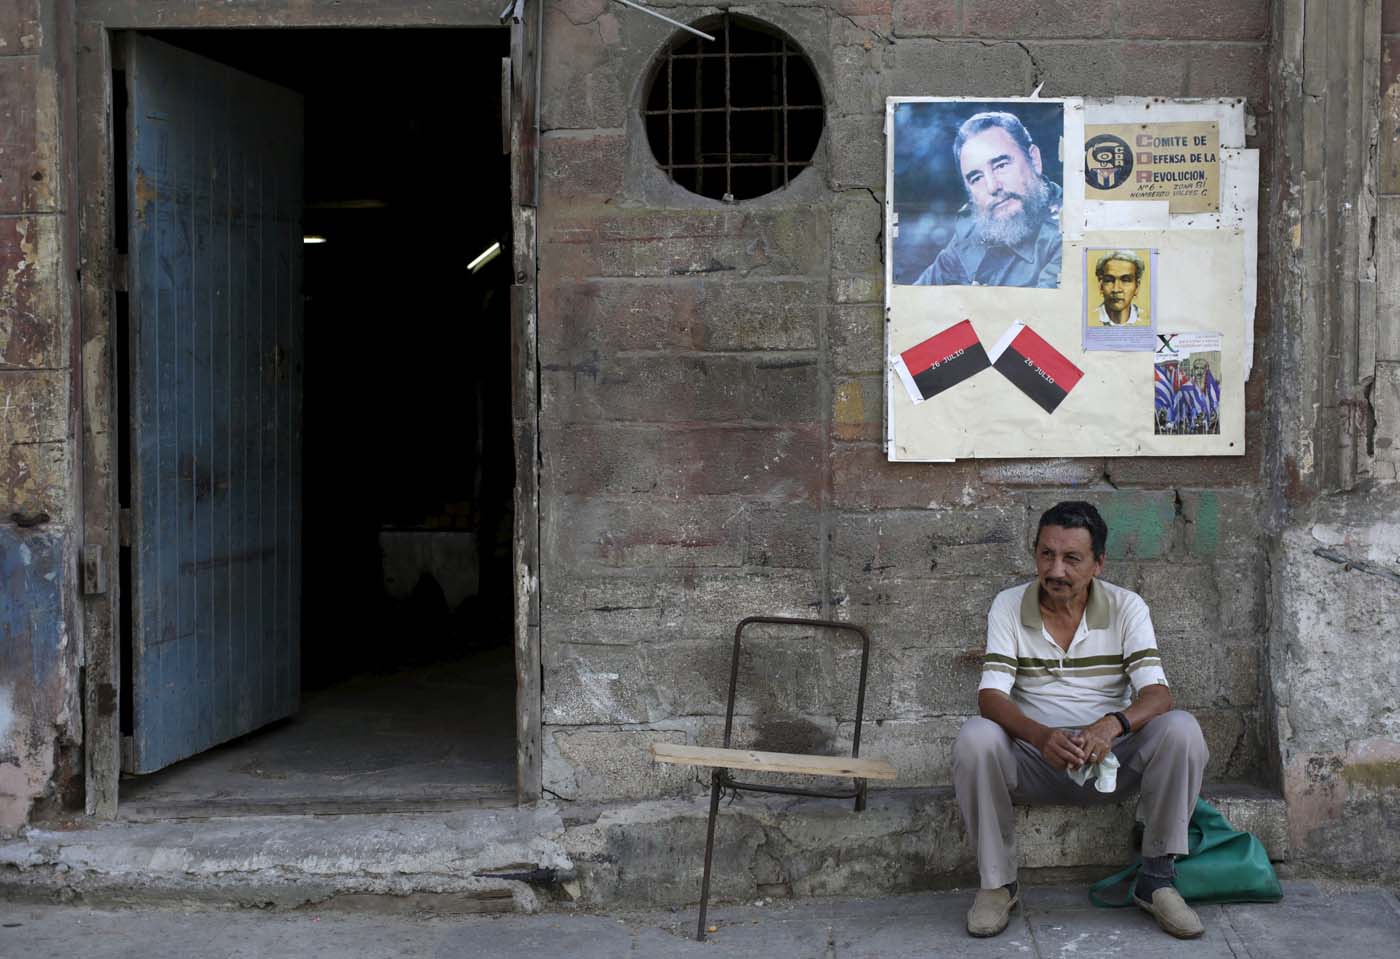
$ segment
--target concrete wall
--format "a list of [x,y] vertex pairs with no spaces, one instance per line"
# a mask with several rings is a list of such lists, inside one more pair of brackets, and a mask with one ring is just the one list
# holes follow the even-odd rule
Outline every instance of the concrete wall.
[[80,784],[81,717],[77,702],[77,645],[72,627],[72,531],[75,520],[70,427],[71,302],[66,269],[71,232],[65,206],[68,193],[62,163],[64,78],[58,67],[63,40],[61,5],[19,0],[0,5],[0,834],[23,824],[35,801]]
[[[652,739],[717,743],[731,628],[751,612],[830,616],[870,625],[875,637],[865,750],[894,757],[908,786],[946,784],[949,742],[973,703],[986,604],[994,592],[1029,575],[1029,527],[1043,506],[1070,495],[1097,501],[1113,525],[1108,578],[1140,590],[1152,604],[1178,697],[1206,726],[1215,780],[1282,780],[1290,802],[1293,849],[1316,864],[1361,870],[1399,861],[1398,835],[1395,629],[1400,399],[1400,274],[1400,160],[1394,149],[1400,94],[1393,89],[1400,14],[1387,2],[1383,103],[1370,274],[1349,275],[1325,258],[1297,266],[1306,283],[1261,285],[1253,376],[1247,389],[1249,455],[1239,459],[1003,461],[891,466],[880,451],[882,99],[891,94],[1022,95],[1043,79],[1045,95],[1246,96],[1267,170],[1291,171],[1261,237],[1266,278],[1297,253],[1304,157],[1277,149],[1294,41],[1272,44],[1278,72],[1266,75],[1278,12],[1302,1],[1178,4],[1169,20],[1139,0],[1027,4],[870,0],[757,4],[734,8],[785,29],[810,55],[826,92],[827,128],[813,168],[783,193],[726,207],[670,185],[653,163],[636,114],[645,75],[671,30],[645,15],[599,0],[546,2],[540,238],[542,602],[545,786],[562,797],[587,799],[686,796],[699,787],[688,772],[653,767],[644,750]],[[70,176],[60,163],[73,102],[64,51],[72,51],[70,3],[23,0],[0,7],[0,607],[0,829],[10,829],[81,782],[74,468]],[[849,736],[853,657],[799,638],[766,642],[747,663],[744,731],[752,743],[787,748],[841,744]],[[1328,430],[1303,423],[1329,373],[1301,344],[1324,344],[1287,299],[1333,273],[1372,293],[1372,352],[1353,346],[1358,396],[1329,402],[1361,413],[1358,463],[1345,483],[1315,476],[1308,457],[1328,444]],[[692,19],[714,11],[680,2],[666,12]],[[1337,199],[1365,210],[1365,191]]]
[[[1400,877],[1400,715],[1395,706],[1395,690],[1400,687],[1400,656],[1393,643],[1400,630],[1400,490],[1393,487],[1361,496],[1335,495],[1313,505],[1282,536],[1278,564],[1278,626],[1272,649],[1284,791],[1288,809],[1291,849],[1299,860],[1369,879]],[[1392,438],[1398,434],[1393,419],[1385,426]]]
[[[1275,223],[1292,239],[1279,263],[1280,309],[1287,334],[1277,346],[1281,362],[1296,370],[1301,387],[1281,389],[1275,486],[1282,523],[1273,562],[1270,663],[1278,753],[1294,857],[1311,865],[1372,880],[1400,878],[1400,715],[1394,702],[1400,677],[1400,400],[1400,1],[1349,5],[1345,16],[1321,24],[1292,2],[1279,2],[1279,110],[1287,112],[1298,152],[1290,158],[1289,182],[1279,179]],[[1286,291],[1300,277],[1307,279],[1292,296]],[[1306,100],[1319,107],[1294,109]]]
[[[864,749],[894,758],[905,785],[947,784],[950,740],[974,704],[987,605],[997,590],[1030,576],[1029,533],[1038,512],[1058,498],[1085,497],[1100,505],[1112,526],[1107,578],[1141,591],[1151,605],[1180,703],[1195,710],[1207,732],[1216,781],[1261,777],[1268,752],[1260,704],[1266,622],[1267,542],[1260,525],[1265,401],[1272,361],[1262,350],[1247,388],[1249,455],[1234,459],[1095,459],[890,465],[881,453],[883,106],[886,95],[1025,95],[1044,80],[1044,95],[1244,96],[1262,126],[1250,145],[1268,147],[1267,3],[1184,3],[1163,18],[1158,5],[1122,0],[1027,4],[870,0],[733,6],[786,31],[809,54],[826,92],[827,128],[814,165],[786,191],[729,206],[694,196],[666,180],[652,158],[637,116],[646,76],[672,28],[604,0],[552,0],[546,4],[542,106],[540,257],[542,600],[545,786],[559,796],[584,799],[684,795],[701,787],[686,771],[654,768],[645,751],[650,740],[719,743],[731,630],[745,614],[828,616],[869,625],[875,638]],[[849,739],[855,662],[851,655],[799,637],[765,642],[745,665],[751,693],[740,701],[748,742],[777,748],[836,747]],[[715,10],[685,3],[664,5],[670,15],[692,20]],[[1271,313],[1265,288],[1255,335],[1268,343]]]

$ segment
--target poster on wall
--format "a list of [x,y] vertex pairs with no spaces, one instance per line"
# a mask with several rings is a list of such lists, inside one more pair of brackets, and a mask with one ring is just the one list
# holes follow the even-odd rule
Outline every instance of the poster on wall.
[[1156,348],[1155,323],[1154,280],[1158,277],[1156,251],[1152,249],[1119,249],[1085,248],[1083,260],[1085,275],[1083,305],[1084,326],[1083,347],[1086,351],[1151,351]]
[[1012,384],[1048,414],[1053,414],[1084,374],[1077,366],[1022,321],[1015,321],[996,343],[990,353],[993,366]]
[[[1112,456],[1242,455],[1245,451],[1244,390],[1251,355],[1257,202],[1257,151],[1245,149],[1245,101],[1114,98],[1103,101],[896,97],[886,100],[886,454],[891,460],[932,462],[971,458]],[[1104,149],[1104,133],[1122,141]]]
[[1217,212],[1220,208],[1220,139],[1218,123],[1212,121],[1170,123],[1088,124],[1085,128],[1086,199],[1116,201],[1167,201],[1169,213]]
[[894,362],[894,368],[914,404],[922,403],[990,366],[989,358],[970,322],[964,320],[900,353]]
[[1080,182],[1067,198],[1063,145],[1066,139],[1066,101],[1032,99],[892,98],[890,108],[891,146],[890,168],[892,217],[891,282],[900,285],[1053,288],[1060,287],[1064,225],[1070,213],[1077,224],[1079,212]]
[[1222,336],[1216,332],[1159,333],[1154,359],[1154,433],[1158,435],[1185,436],[1219,435],[1221,414]]

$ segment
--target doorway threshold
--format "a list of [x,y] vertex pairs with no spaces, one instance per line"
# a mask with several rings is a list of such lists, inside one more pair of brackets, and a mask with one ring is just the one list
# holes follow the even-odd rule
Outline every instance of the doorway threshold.
[[123,799],[118,809],[118,820],[126,822],[152,822],[264,816],[329,816],[423,814],[475,809],[494,809],[515,807],[514,791],[501,791],[459,796],[439,796],[428,798],[332,798],[274,799],[238,798],[178,800],[170,799]]
[[125,776],[120,784],[119,820],[142,821],[276,815],[342,815],[437,812],[456,809],[497,808],[515,804],[515,754],[510,649],[504,648],[382,675],[364,674],[306,695],[300,713],[160,771],[142,776]]

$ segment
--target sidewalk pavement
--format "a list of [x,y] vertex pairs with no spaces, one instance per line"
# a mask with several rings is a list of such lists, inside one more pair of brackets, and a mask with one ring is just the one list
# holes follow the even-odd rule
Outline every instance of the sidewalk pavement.
[[1007,931],[992,940],[968,938],[962,924],[972,891],[914,894],[871,899],[818,899],[713,907],[710,922],[719,928],[705,944],[693,941],[695,910],[600,915],[572,912],[548,912],[527,916],[431,918],[384,914],[373,906],[353,912],[322,907],[286,912],[149,909],[102,910],[83,906],[0,903],[0,956],[16,959],[269,959],[325,957],[344,959],[529,957],[533,959],[661,959],[751,957],[758,959],[936,959],[940,957],[1051,959],[1102,957],[1224,959],[1393,959],[1400,954],[1400,901],[1387,889],[1286,881],[1284,901],[1273,905],[1206,906],[1200,910],[1207,930],[1201,941],[1181,942],[1164,934],[1138,909],[1102,910],[1088,904],[1085,886],[1028,886]]

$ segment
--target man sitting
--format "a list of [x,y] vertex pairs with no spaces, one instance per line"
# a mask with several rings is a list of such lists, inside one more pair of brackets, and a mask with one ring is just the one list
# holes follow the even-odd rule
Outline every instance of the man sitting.
[[[1173,886],[1174,856],[1188,852],[1188,825],[1209,756],[1199,726],[1189,713],[1174,709],[1147,606],[1136,593],[1101,581],[1108,527],[1095,508],[1086,502],[1063,502],[1041,515],[1035,542],[1036,580],[1001,592],[991,605],[983,670],[978,696],[980,717],[969,719],[960,730],[953,756],[954,786],[968,833],[977,850],[981,886],[967,918],[968,933],[982,938],[1002,932],[1019,897],[1013,801],[1070,804],[1111,800],[1139,787],[1138,817],[1144,822],[1143,866],[1134,888],[1134,898],[1170,935],[1191,939],[1204,933],[1201,922]],[[1078,786],[1066,772],[1102,762],[1111,751],[1119,762],[1116,793],[1099,794],[1090,781]]]

